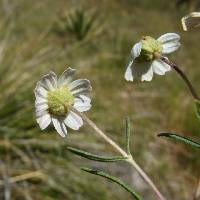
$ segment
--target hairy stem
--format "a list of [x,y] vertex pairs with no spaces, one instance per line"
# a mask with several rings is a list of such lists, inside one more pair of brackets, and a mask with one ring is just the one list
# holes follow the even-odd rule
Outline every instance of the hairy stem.
[[170,61],[166,58],[165,57],[161,57],[161,60],[172,67],[181,77],[184,81],[188,87],[191,93],[194,98],[194,99],[199,100],[200,100],[200,97],[198,95],[191,82],[187,77],[185,73],[174,63]]
[[116,150],[122,155],[126,157],[128,157],[127,162],[132,165],[143,178],[149,185],[157,196],[159,200],[166,200],[165,198],[158,189],[153,182],[143,170],[136,162],[131,155],[129,155],[116,143],[109,137],[99,128],[96,125],[93,121],[88,118],[85,114],[81,113],[72,107],[71,106],[71,110],[80,116],[81,116],[84,121],[87,122],[88,125],[94,129],[99,136],[100,136]]

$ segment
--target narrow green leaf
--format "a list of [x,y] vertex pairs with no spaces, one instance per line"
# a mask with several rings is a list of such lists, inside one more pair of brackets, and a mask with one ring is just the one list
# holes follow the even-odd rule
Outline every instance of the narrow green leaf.
[[200,120],[200,100],[195,100],[196,108],[197,116]]
[[182,136],[174,133],[162,133],[158,134],[159,137],[163,137],[162,136],[170,138],[175,140],[178,141],[185,143],[197,148],[200,148],[200,143],[197,142],[189,138],[185,137]]
[[93,169],[87,168],[81,168],[81,170],[82,170],[89,173],[99,176],[103,177],[115,183],[116,183],[122,187],[127,191],[137,200],[142,200],[142,199],[139,194],[137,194],[134,190],[133,192],[132,188],[125,183],[119,179],[113,176],[111,176],[108,174],[102,171],[98,171]]
[[71,152],[77,155],[81,156],[90,160],[92,160],[102,162],[110,162],[123,161],[127,159],[128,159],[128,157],[120,156],[101,156],[93,154],[90,153],[82,150],[71,147],[66,148]]
[[126,150],[129,155],[131,154],[130,149],[130,134],[131,130],[130,125],[130,120],[128,116],[126,119],[126,131],[125,129],[126,135]]

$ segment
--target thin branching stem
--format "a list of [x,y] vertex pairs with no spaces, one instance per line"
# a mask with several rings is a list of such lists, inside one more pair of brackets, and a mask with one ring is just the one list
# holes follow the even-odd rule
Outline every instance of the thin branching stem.
[[194,98],[194,99],[199,100],[200,100],[200,97],[198,95],[191,82],[183,71],[174,63],[170,61],[165,57],[161,57],[161,60],[172,67],[181,77],[184,81],[188,87],[191,93]]
[[109,137],[99,128],[96,125],[93,121],[88,118],[85,114],[81,113],[72,107],[70,107],[71,110],[77,114],[82,117],[82,118],[88,125],[94,129],[96,133],[100,136],[108,143],[112,146],[113,146],[115,150],[116,150],[122,155],[126,157],[130,157],[126,161],[131,164],[149,185],[157,196],[159,200],[166,200],[166,198],[164,197],[156,186],[146,173],[143,170],[136,162],[131,155],[129,155],[116,143]]
[[126,121],[126,132],[125,130],[126,134],[126,150],[129,155],[131,155],[130,146],[130,136],[131,132],[130,128],[131,130],[130,125],[130,120],[127,116]]

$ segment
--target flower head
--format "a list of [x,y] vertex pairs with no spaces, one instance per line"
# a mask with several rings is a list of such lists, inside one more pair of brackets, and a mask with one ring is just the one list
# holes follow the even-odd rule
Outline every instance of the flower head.
[[142,40],[134,45],[131,51],[130,58],[127,67],[126,66],[125,79],[128,81],[133,81],[133,79],[139,77],[143,81],[151,81],[153,77],[153,73],[160,74],[158,75],[163,75],[168,71],[170,71],[171,67],[162,61],[160,58],[165,55],[171,53],[175,51],[179,48],[180,44],[179,39],[180,41],[180,37],[178,34],[172,33],[167,33],[158,38],[157,40],[149,36],[146,36],[142,38]]
[[89,110],[91,106],[91,99],[85,95],[89,94],[91,87],[89,80],[85,79],[80,79],[73,81],[72,80],[75,70],[70,68],[66,69],[58,79],[54,72],[50,72],[50,73],[42,77],[40,81],[39,80],[35,89],[35,95],[36,99],[35,102],[36,114],[37,122],[42,130],[48,127],[51,122],[52,122],[56,130],[62,137],[66,137],[67,131],[66,126],[67,126],[75,130],[77,130],[83,125],[83,121],[81,117],[69,109],[73,106],[77,111],[82,112]]

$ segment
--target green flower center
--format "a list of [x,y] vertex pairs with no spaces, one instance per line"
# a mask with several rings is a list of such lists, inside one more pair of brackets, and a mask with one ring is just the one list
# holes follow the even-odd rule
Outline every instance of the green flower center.
[[161,42],[160,42],[153,38],[149,36],[145,36],[141,41],[141,51],[139,57],[136,58],[136,61],[141,62],[146,62],[153,61],[157,56],[161,54],[162,50],[162,46]]
[[67,114],[68,110],[68,106],[73,104],[74,102],[74,97],[72,93],[70,91],[66,86],[62,87],[61,87],[52,91],[49,91],[48,94],[47,98],[48,100],[49,113],[55,115],[59,116],[63,116]]

